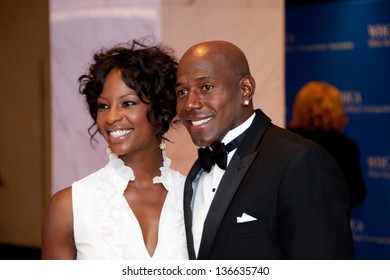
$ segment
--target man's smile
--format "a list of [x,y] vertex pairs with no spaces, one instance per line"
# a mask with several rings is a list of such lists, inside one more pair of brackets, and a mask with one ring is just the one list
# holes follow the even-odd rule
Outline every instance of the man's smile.
[[198,120],[195,121],[195,120],[190,121],[191,125],[194,126],[199,126],[208,122],[213,118],[211,117],[207,117],[209,118],[206,118]]

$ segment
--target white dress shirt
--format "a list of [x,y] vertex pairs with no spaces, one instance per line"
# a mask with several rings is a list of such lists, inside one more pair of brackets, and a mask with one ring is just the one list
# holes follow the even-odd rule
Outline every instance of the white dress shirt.
[[[211,204],[225,171],[214,164],[209,173],[205,172],[202,169],[197,179],[193,181],[194,196],[192,202],[193,221],[192,228],[195,252],[197,256],[198,253],[202,236],[204,222]],[[221,142],[227,144],[248,129],[252,123],[255,116],[254,112],[245,122],[227,133]],[[236,150],[235,149],[228,153],[227,164],[228,166]]]

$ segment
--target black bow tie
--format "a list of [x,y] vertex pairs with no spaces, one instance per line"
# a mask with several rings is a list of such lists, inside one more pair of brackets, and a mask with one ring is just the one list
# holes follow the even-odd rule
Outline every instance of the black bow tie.
[[244,136],[244,132],[236,138],[226,145],[222,143],[218,143],[212,150],[208,147],[198,149],[198,156],[202,167],[206,172],[210,172],[211,169],[214,164],[217,164],[221,169],[225,170],[227,166],[227,157],[228,153],[238,147],[239,144]]

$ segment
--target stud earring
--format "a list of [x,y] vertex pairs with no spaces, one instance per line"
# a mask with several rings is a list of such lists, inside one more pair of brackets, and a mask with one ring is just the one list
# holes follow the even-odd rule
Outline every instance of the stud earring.
[[166,144],[164,139],[161,139],[161,143],[160,143],[159,147],[161,150],[165,150],[166,148]]
[[112,152],[110,148],[111,147],[106,147],[106,152],[107,154],[111,154]]
[[248,106],[250,101],[248,100],[244,100],[243,103],[244,106]]

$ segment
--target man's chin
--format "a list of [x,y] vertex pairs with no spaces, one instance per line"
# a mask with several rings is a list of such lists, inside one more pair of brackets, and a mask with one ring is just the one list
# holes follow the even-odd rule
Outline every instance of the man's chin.
[[196,146],[201,147],[211,146],[212,142],[207,140],[203,138],[198,137],[198,136],[196,137],[191,135],[192,142],[196,145]]

